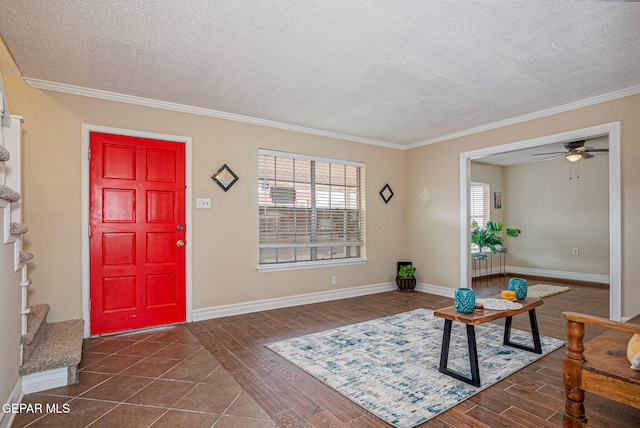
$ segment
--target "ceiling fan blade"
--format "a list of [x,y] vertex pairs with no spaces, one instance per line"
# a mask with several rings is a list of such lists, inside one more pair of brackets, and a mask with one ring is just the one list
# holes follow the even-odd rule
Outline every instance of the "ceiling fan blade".
[[569,151],[573,150],[577,150],[584,149],[584,146],[585,140],[577,140],[579,141],[566,142],[564,143],[564,147]]
[[592,149],[588,148],[584,151],[587,152],[609,152],[609,149]]
[[592,155],[587,152],[582,152],[581,155],[582,153],[582,158],[585,159],[592,158],[595,156],[593,155]]
[[533,154],[533,156],[550,155],[560,154],[564,154],[567,152],[550,152],[546,153],[539,153]]

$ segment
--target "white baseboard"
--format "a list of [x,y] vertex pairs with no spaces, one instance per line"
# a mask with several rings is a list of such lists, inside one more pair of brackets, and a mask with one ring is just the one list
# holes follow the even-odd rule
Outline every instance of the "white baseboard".
[[507,266],[505,272],[523,275],[540,276],[545,277],[580,281],[610,284],[610,279],[609,275],[589,274],[585,273],[562,271],[551,270],[532,268],[528,268],[511,266]]
[[[550,270],[546,269],[531,268],[512,266],[506,266],[505,270],[507,274],[525,275],[538,276],[552,278],[571,280],[609,284],[610,280],[609,275],[591,274],[576,272]],[[496,266],[492,267],[473,270],[471,272],[472,277],[476,277],[488,275],[496,275],[501,273],[500,267]]]
[[[203,308],[193,310],[191,318],[194,322],[261,311],[348,298],[396,290],[397,286],[394,282],[368,285],[328,291],[247,302]],[[584,281],[602,283],[609,283],[609,275],[600,275],[571,272],[516,267],[506,266],[507,273]],[[417,283],[416,291],[452,298],[454,297],[455,289],[431,284]],[[490,270],[492,274],[497,274],[501,271],[497,266]]]
[[23,376],[22,379],[22,390],[24,394],[29,394],[68,385],[68,368],[66,367],[61,368],[50,370]]
[[[21,403],[24,394],[22,386],[21,378],[18,378],[16,383],[6,403],[9,406]],[[12,423],[16,413],[12,412],[5,412],[3,409],[0,413],[0,428],[9,428]]]
[[389,282],[380,284],[368,285],[335,290],[269,299],[197,309],[193,310],[192,315],[192,319],[194,322],[223,317],[268,310],[341,299],[366,295],[390,291],[397,289],[396,283]]
[[455,289],[446,287],[422,283],[418,283],[416,287],[416,291],[418,291],[432,294],[447,297],[454,298]]

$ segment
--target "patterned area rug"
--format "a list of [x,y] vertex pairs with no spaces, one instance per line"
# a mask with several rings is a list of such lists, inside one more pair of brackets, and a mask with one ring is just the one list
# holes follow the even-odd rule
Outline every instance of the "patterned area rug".
[[[266,345],[270,349],[375,415],[396,427],[408,428],[421,424],[563,345],[564,341],[541,336],[543,355],[502,345],[504,327],[489,323],[475,326],[482,387],[477,388],[438,372],[444,320],[433,316],[433,310],[420,309],[390,316]],[[453,322],[448,368],[470,376],[465,326],[461,323]],[[512,341],[532,345],[532,333],[512,329]]]
[[531,286],[527,287],[527,296],[529,297],[542,298],[561,293],[571,290],[566,286],[557,286],[546,284],[536,284]]

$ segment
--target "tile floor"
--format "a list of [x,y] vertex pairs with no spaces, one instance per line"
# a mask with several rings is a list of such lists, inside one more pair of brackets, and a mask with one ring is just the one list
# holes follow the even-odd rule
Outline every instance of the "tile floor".
[[[245,392],[235,380],[183,325],[178,325],[85,340],[78,384],[27,395],[22,402],[26,404],[41,405],[43,411],[17,414],[11,427],[155,427],[273,428],[277,426],[254,400]],[[57,412],[45,412],[49,403],[49,410],[57,408]]]

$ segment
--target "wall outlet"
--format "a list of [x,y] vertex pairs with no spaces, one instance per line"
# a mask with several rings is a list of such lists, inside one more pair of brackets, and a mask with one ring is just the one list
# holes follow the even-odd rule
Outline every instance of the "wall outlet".
[[209,198],[197,198],[196,201],[196,208],[211,208],[211,199]]
[[577,255],[575,256],[579,255],[579,248],[575,247],[572,250],[572,255]]
[[333,275],[335,276],[332,276],[332,280],[331,280],[333,285],[336,285],[337,283],[337,276]]

